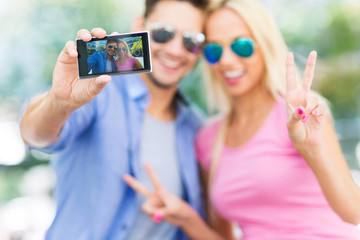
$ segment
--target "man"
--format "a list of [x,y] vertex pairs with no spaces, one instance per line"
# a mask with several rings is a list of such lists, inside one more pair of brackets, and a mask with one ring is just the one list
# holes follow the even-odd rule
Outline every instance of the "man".
[[[135,21],[133,31],[149,30],[151,35],[151,51],[153,72],[149,74],[129,75],[118,77],[101,76],[93,79],[79,80],[77,70],[77,53],[75,43],[69,40],[58,59],[54,72],[52,88],[45,94],[35,98],[26,106],[20,124],[21,131],[24,141],[30,146],[57,153],[57,157],[53,162],[57,177],[57,184],[55,191],[57,210],[55,219],[47,234],[46,239],[102,239],[129,239],[133,240],[156,239],[187,239],[179,229],[164,222],[157,224],[142,213],[140,206],[143,200],[122,180],[125,174],[130,173],[147,186],[151,185],[143,166],[146,161],[151,165],[169,191],[183,198],[195,209],[201,213],[202,209],[201,193],[193,144],[195,134],[201,124],[201,120],[195,112],[193,106],[178,92],[178,83],[193,67],[199,56],[198,48],[204,40],[202,33],[204,10],[208,1],[194,0],[173,1],[157,0],[146,0],[146,13]],[[90,33],[86,30],[79,30],[78,37],[88,42],[92,36],[103,38],[106,34],[104,30],[97,28]],[[192,38],[191,44],[186,44]]]
[[110,40],[106,43],[105,47],[105,51],[101,52],[97,52],[93,54],[87,59],[88,65],[88,71],[92,73],[93,74],[109,72],[113,72],[115,71],[115,67],[114,62],[115,61],[114,56],[116,53],[117,45],[117,41],[115,40]]

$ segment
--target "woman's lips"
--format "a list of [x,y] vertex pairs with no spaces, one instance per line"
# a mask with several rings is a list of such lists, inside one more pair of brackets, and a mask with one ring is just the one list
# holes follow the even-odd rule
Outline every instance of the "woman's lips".
[[224,71],[223,73],[223,77],[227,84],[232,85],[238,84],[244,77],[245,75],[245,71],[243,70],[232,70],[230,71]]

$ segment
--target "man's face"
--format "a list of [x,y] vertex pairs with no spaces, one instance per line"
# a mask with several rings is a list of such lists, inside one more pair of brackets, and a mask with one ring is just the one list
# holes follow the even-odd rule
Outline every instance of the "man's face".
[[151,73],[151,78],[159,85],[165,87],[170,87],[177,86],[177,84],[193,67],[199,57],[200,53],[195,54],[190,52],[184,47],[183,42],[182,32],[187,31],[202,32],[204,14],[200,9],[196,8],[187,2],[173,1],[161,1],[156,4],[156,6],[147,19],[146,26],[147,30],[151,31],[151,27],[155,22],[172,26],[176,31],[174,38],[164,43],[158,43],[151,39],[151,51],[153,72]]
[[108,56],[113,56],[116,52],[116,44],[117,46],[116,42],[108,42],[105,47],[105,51]]

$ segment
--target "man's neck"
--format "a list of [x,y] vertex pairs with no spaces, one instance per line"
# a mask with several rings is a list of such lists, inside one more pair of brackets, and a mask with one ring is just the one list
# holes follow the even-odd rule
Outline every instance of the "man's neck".
[[176,116],[176,107],[174,103],[174,99],[177,89],[177,85],[169,88],[163,88],[154,84],[150,78],[145,74],[140,74],[141,78],[143,79],[149,90],[151,96],[151,100],[148,107],[146,111],[151,115],[157,119],[164,121],[173,121]]
[[105,50],[105,52],[107,56],[107,60],[109,60],[110,61],[112,56],[110,56]]

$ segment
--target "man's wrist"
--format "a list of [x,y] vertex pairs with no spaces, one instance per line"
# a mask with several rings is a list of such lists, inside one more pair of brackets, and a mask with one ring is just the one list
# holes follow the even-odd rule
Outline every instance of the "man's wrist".
[[69,115],[74,111],[80,107],[81,106],[77,106],[69,101],[59,98],[54,94],[52,90],[51,90],[46,94],[45,99],[46,97],[46,102],[48,102],[48,104],[54,107],[62,112],[67,115]]

